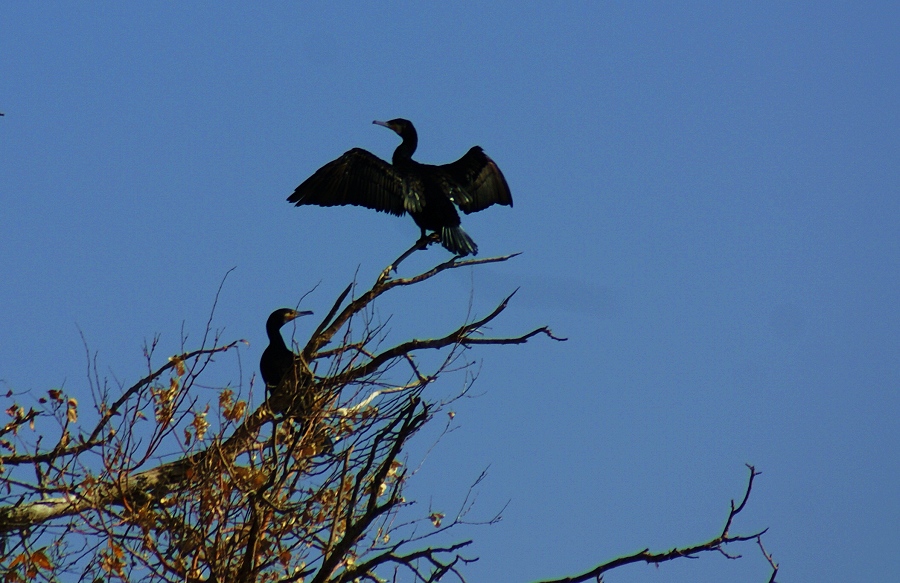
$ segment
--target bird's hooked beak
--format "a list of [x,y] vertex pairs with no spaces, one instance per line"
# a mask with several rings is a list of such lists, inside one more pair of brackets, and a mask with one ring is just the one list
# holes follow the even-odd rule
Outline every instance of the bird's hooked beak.
[[392,130],[396,132],[396,130],[392,125],[387,122],[383,121],[376,120],[372,122],[373,124],[382,126]]
[[312,311],[292,311],[285,314],[285,320],[284,318],[285,323],[286,323],[300,317],[314,314]]

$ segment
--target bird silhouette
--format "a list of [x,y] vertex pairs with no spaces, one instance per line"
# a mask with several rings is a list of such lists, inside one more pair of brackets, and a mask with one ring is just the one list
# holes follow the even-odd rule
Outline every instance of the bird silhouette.
[[408,213],[421,229],[420,243],[427,246],[429,240],[426,231],[435,232],[445,248],[459,256],[476,255],[479,247],[460,226],[460,218],[455,206],[467,214],[480,211],[494,204],[513,206],[513,202],[508,185],[498,166],[476,145],[457,161],[442,165],[423,164],[411,159],[418,142],[417,133],[412,123],[406,119],[398,118],[386,122],[376,121],[372,123],[391,129],[403,139],[393,154],[391,164],[364,149],[354,148],[321,168],[297,187],[287,200],[297,206],[306,205],[333,206],[350,204],[365,207],[399,216]]

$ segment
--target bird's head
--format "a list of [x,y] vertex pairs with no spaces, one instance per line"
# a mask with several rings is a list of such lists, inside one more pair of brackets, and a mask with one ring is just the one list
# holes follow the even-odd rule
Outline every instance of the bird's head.
[[417,133],[412,123],[408,120],[401,118],[397,118],[386,122],[377,120],[372,123],[389,128],[395,132],[402,138],[402,142],[397,148],[392,159],[394,164],[404,160],[408,161],[417,148]]
[[313,312],[309,311],[299,311],[288,308],[282,308],[274,311],[269,317],[267,323],[267,328],[271,328],[280,329],[285,324],[301,316],[312,315]]
[[410,134],[415,135],[416,131],[412,123],[408,120],[401,118],[396,118],[385,122],[376,120],[372,122],[374,124],[389,128],[402,137],[405,138]]

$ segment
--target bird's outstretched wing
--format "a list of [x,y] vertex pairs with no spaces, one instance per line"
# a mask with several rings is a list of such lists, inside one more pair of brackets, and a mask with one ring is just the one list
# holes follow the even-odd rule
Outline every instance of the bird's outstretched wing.
[[448,185],[451,198],[464,213],[468,214],[482,210],[494,204],[513,206],[513,202],[509,188],[505,179],[498,166],[483,151],[481,147],[475,145],[462,157],[458,161],[438,167],[454,182]]
[[365,207],[399,216],[407,212],[404,203],[410,196],[404,196],[404,182],[391,165],[364,149],[354,148],[322,167],[296,188],[294,192],[287,200],[296,205],[315,205],[322,206],[353,205]]

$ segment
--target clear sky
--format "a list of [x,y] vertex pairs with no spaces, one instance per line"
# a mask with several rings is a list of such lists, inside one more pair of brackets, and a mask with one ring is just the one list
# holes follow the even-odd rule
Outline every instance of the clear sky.
[[[436,284],[380,305],[397,336],[445,333],[466,317],[469,298],[480,315],[518,286],[521,290],[492,332],[512,335],[545,323],[570,341],[474,350],[482,364],[474,398],[456,403],[458,429],[442,440],[410,487],[412,497],[450,514],[470,483],[489,465],[475,512],[486,518],[509,501],[502,523],[472,531],[481,560],[468,570],[472,581],[523,581],[575,572],[644,546],[660,550],[705,540],[721,528],[729,499],[742,494],[749,462],[764,472],[736,532],[769,527],[767,547],[781,564],[783,581],[898,581],[900,473],[900,5],[894,2],[723,2],[419,3],[191,3],[148,5],[109,2],[84,4],[6,3],[0,16],[0,257],[0,388],[41,392],[61,385],[88,403],[81,331],[107,377],[128,384],[143,375],[142,343],[160,334],[160,357],[180,351],[181,327],[198,344],[218,286],[230,267],[214,320],[226,339],[247,338],[237,379],[233,359],[220,363],[227,381],[247,381],[265,344],[264,320],[275,307],[300,305],[321,315],[356,272],[365,283],[419,236],[412,220],[351,208],[290,207],[284,200],[302,179],[352,146],[389,158],[399,139],[371,120],[409,117],[419,130],[418,161],[444,164],[480,144],[505,172],[516,204],[462,217],[484,256],[524,252],[510,263],[452,273]],[[718,557],[621,570],[607,581],[764,581],[767,565],[753,548],[738,563]],[[451,377],[430,389],[435,399],[455,393],[463,379]],[[446,250],[433,248],[405,269],[447,259]],[[303,341],[312,322],[299,320],[294,337]]]

